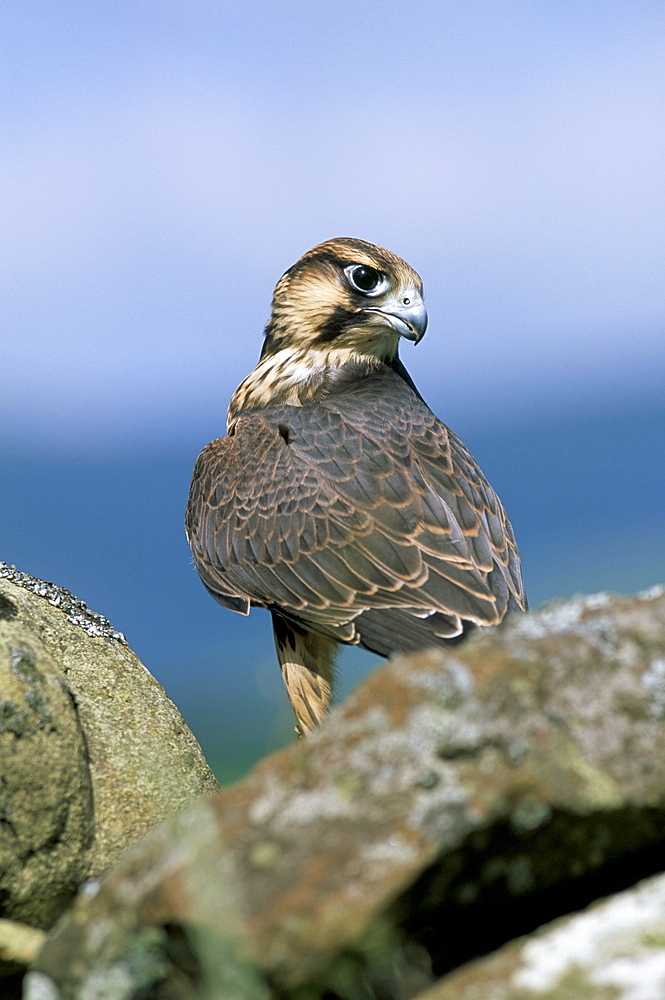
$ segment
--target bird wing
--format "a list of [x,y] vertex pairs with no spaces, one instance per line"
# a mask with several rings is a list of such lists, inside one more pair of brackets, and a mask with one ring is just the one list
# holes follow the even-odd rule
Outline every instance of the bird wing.
[[[461,633],[463,621],[486,625],[501,621],[508,607],[525,607],[519,561],[510,525],[498,499],[467,450],[396,373],[385,368],[305,406],[274,405],[239,416],[233,436],[219,439],[203,450],[195,468],[187,514],[187,530],[199,573],[211,593],[224,605],[247,613],[250,603],[270,607],[344,641],[360,641],[376,649],[372,636],[384,626],[383,613],[391,609],[423,632],[450,637]],[[363,641],[363,622],[367,623],[368,642]]]

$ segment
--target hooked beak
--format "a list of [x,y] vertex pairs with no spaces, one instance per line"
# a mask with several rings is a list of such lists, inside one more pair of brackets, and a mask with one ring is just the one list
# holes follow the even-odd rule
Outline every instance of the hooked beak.
[[414,290],[407,295],[399,296],[390,296],[381,307],[365,307],[364,312],[377,314],[383,317],[396,331],[400,336],[417,344],[423,337],[427,326],[428,318],[424,304],[418,292]]

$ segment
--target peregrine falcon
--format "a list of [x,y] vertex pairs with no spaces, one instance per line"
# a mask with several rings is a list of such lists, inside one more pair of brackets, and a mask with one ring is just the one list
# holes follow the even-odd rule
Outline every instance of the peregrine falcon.
[[384,248],[357,239],[335,238],[314,247],[285,272],[276,287],[259,362],[234,393],[228,409],[227,434],[204,448],[194,468],[186,517],[187,535],[202,583],[221,605],[247,616],[252,606],[270,610],[281,671],[301,735],[313,729],[325,716],[332,697],[335,654],[339,643],[357,644],[380,655],[454,643],[475,627],[496,625],[509,613],[527,609],[520,560],[511,526],[500,501],[466,447],[428,408],[398,356],[400,338],[419,343],[428,325],[420,276],[404,261]]

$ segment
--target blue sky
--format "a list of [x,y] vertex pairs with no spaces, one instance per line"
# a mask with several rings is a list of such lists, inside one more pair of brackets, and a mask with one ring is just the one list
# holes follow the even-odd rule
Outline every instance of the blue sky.
[[[403,345],[402,356],[427,401],[464,439],[501,495],[516,528],[532,603],[581,590],[633,590],[661,580],[665,554],[662,512],[665,357],[665,4],[658,2],[456,0],[334,3],[166,0],[107,3],[6,1],[0,16],[0,304],[0,559],[69,588],[119,627],[173,697],[232,777],[275,741],[291,741],[292,720],[282,689],[266,615],[254,611],[250,622],[216,607],[196,578],[181,528],[189,475],[200,447],[223,432],[227,398],[257,359],[273,286],[282,272],[313,244],[340,234],[373,240],[404,256],[423,276],[431,324],[420,346]],[[360,655],[352,649],[341,658],[348,668]],[[342,670],[347,685],[360,675],[355,668]]]
[[28,1],[3,5],[0,60],[4,139],[0,153],[0,286],[3,334],[0,349],[0,421],[10,442],[51,450],[145,446],[200,432],[202,441],[221,433],[227,398],[256,359],[274,282],[311,245],[335,235],[352,235],[382,243],[406,258],[424,277],[431,326],[422,345],[402,353],[424,395],[454,427],[456,415],[509,422],[580,404],[659,394],[665,372],[665,8],[661,2],[540,2],[278,3],[158,0],[154,2],[53,4]]

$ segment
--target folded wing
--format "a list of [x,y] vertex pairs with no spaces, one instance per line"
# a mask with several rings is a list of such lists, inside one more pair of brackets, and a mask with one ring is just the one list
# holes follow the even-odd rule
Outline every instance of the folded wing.
[[398,375],[385,367],[321,400],[298,407],[275,404],[239,417],[233,435],[214,442],[202,452],[194,472],[187,515],[187,531],[202,581],[221,604],[246,614],[251,604],[279,610],[282,615],[339,641],[356,642],[383,654],[453,639],[470,626],[501,622],[507,610],[526,607],[519,563],[513,532],[500,502],[468,451]]

